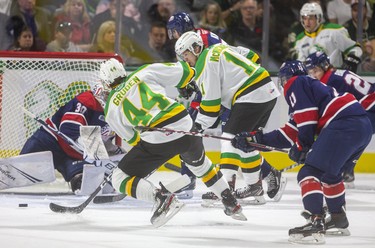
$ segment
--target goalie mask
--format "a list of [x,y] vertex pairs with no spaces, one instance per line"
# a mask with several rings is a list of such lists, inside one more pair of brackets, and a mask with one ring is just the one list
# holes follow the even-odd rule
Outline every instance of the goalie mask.
[[111,58],[100,65],[100,70],[99,77],[102,82],[104,91],[110,91],[120,84],[126,76],[127,74],[123,65],[117,60],[113,58]]
[[184,33],[177,41],[175,45],[175,51],[178,56],[183,60],[184,60],[183,52],[189,51],[194,55],[198,57],[201,52],[202,52],[204,48],[204,44],[202,39],[200,35],[193,31],[189,31],[189,32]]

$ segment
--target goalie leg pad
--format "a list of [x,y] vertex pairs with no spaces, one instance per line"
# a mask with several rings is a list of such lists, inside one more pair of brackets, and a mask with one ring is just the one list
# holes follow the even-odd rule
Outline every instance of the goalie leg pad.
[[55,171],[53,163],[52,153],[49,150],[44,152],[40,152],[20,155],[15,157],[0,159],[0,190],[11,188],[19,187],[30,186],[37,184],[47,183],[52,182],[56,179],[55,175]]

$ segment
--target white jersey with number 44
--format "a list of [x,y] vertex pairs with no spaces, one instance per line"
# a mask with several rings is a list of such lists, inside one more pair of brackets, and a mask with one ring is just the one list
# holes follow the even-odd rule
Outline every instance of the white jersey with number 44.
[[194,72],[186,62],[178,62],[176,63],[157,63],[143,66],[127,76],[123,83],[110,92],[105,109],[105,117],[106,121],[117,134],[123,139],[132,145],[136,144],[141,139],[150,143],[164,143],[178,138],[183,135],[175,133],[171,134],[153,131],[139,133],[133,128],[137,126],[150,127],[164,127],[178,130],[189,131],[192,127],[192,121],[183,105],[166,96],[166,88],[172,86],[181,88],[187,85],[193,78]]

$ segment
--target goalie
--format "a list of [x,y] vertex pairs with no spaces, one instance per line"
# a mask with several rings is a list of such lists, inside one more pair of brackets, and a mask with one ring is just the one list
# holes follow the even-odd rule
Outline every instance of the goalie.
[[[48,125],[64,134],[80,145],[80,126],[100,126],[103,140],[109,155],[123,154],[124,150],[120,146],[114,145],[112,141],[115,136],[104,119],[103,107],[105,103],[101,98],[101,87],[94,87],[93,91],[86,91],[78,95],[63,106],[51,117],[45,121]],[[83,159],[83,152],[71,146],[60,137],[46,127],[42,126],[28,139],[21,150],[21,154],[25,154],[46,151],[51,151],[53,155],[53,163],[56,170],[61,173],[64,178],[70,185],[72,191],[77,194],[90,194],[88,187],[97,187],[95,186],[90,186],[90,182],[82,184],[83,174],[85,167],[85,176],[87,170],[87,179],[94,178],[99,174],[103,174],[108,172],[108,168],[97,168],[83,165],[90,164]]]

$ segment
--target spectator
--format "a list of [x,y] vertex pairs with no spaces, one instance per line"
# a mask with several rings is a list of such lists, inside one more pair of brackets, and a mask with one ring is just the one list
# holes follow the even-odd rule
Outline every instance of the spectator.
[[[98,30],[98,34],[95,41],[93,46],[89,49],[90,52],[109,53],[116,53],[115,50],[115,37],[116,25],[114,21],[107,21],[103,23],[102,24]],[[134,49],[132,43],[127,38],[125,41],[125,37],[124,35],[121,44],[121,50],[119,55],[121,56],[124,61],[131,57],[131,54]]]
[[145,54],[141,57],[144,63],[163,62],[171,62],[176,60],[174,49],[173,47],[167,38],[167,30],[164,23],[160,22],[156,22],[151,24],[150,30],[148,34],[148,39],[147,44],[143,44]]
[[158,2],[150,7],[150,8],[147,13],[148,14],[149,22],[150,24],[156,22],[163,22],[165,27],[171,15],[176,12],[176,4],[175,0],[158,0]]
[[371,52],[369,56],[365,58],[363,62],[362,63],[361,67],[362,71],[371,72],[375,72],[375,39],[373,39],[370,41],[369,48],[371,48]]
[[240,10],[241,4],[239,0],[215,0],[220,6],[222,10],[222,15],[227,24],[228,27],[234,17],[238,16],[237,15],[238,10]]
[[21,28],[21,31],[17,34],[15,34],[15,38],[14,45],[11,49],[11,50],[18,51],[36,51],[35,45],[34,42],[34,37],[31,28],[25,25]]
[[91,41],[90,30],[90,17],[87,11],[86,6],[83,0],[66,0],[63,9],[62,13],[58,14],[56,17],[56,22],[70,22],[72,25],[72,31],[71,40],[74,44],[78,45],[83,51],[87,51],[91,45],[90,46]]
[[229,35],[227,28],[227,26],[224,20],[222,15],[222,11],[220,5],[217,3],[212,1],[208,3],[207,3],[205,7],[202,12],[201,19],[200,23],[199,21],[199,26],[216,34],[221,38],[225,39],[225,40],[229,41],[231,39],[227,36]]
[[[332,23],[336,23],[342,25],[346,22],[350,20],[352,18],[351,13],[351,0],[333,0],[327,3],[327,9],[328,21]],[[370,19],[372,14],[372,12],[370,6],[368,2],[366,2],[367,7],[369,11],[368,12],[366,16]]]
[[306,60],[307,56],[312,53],[318,51],[324,51],[331,59],[331,63],[334,67],[346,69],[355,72],[359,63],[363,52],[359,44],[349,38],[347,30],[341,25],[330,23],[324,23],[323,12],[321,6],[316,3],[307,3],[302,6],[300,13],[301,17],[301,23],[304,28],[304,32],[299,34],[294,45],[298,60],[302,61]]
[[[143,33],[144,25],[140,20],[140,13],[136,14],[138,9],[135,9],[134,4],[127,4],[127,0],[121,0],[122,2],[121,8],[125,8],[121,12],[125,11],[122,17],[122,27],[121,34],[127,36],[133,40],[137,39],[138,40],[143,40],[147,39],[146,34]],[[105,11],[94,16],[91,23],[91,28],[92,40],[95,40],[95,36],[96,36],[100,26],[104,22],[109,20],[114,21],[116,20],[117,6],[117,0],[109,0],[109,7]]]
[[12,45],[12,36],[10,32],[8,32],[8,28],[7,25],[9,17],[5,14],[0,12],[0,35],[1,33],[0,40],[0,50],[9,50]]
[[35,45],[38,50],[45,50],[46,45],[52,38],[52,33],[50,27],[52,23],[52,14],[47,10],[43,8],[35,6],[36,0],[17,0],[17,3],[11,11],[11,16],[18,16],[22,18],[25,24],[31,28],[32,33],[35,40]]
[[[357,37],[358,15],[358,10],[359,6],[358,5],[359,1],[357,0],[352,0],[351,9],[351,16],[352,18],[344,24],[344,26],[348,31],[350,38],[353,40],[359,41],[358,37]],[[364,43],[362,47],[364,51],[365,49],[365,43],[372,39],[375,39],[375,27],[374,27],[372,22],[370,22],[366,16],[368,11],[366,5],[363,5],[363,17],[362,22],[363,34],[362,39],[363,43]]]
[[55,39],[49,43],[47,45],[46,51],[51,52],[82,52],[82,50],[76,45],[72,42],[71,43],[70,38],[72,34],[72,26],[70,22],[61,22],[56,25],[55,30]]
[[257,0],[240,0],[241,5],[240,9],[240,13],[241,13],[240,17],[233,21],[229,29],[234,40],[234,45],[236,46],[240,45],[251,49],[257,52],[261,51],[262,43],[262,28],[261,24],[257,19]]

